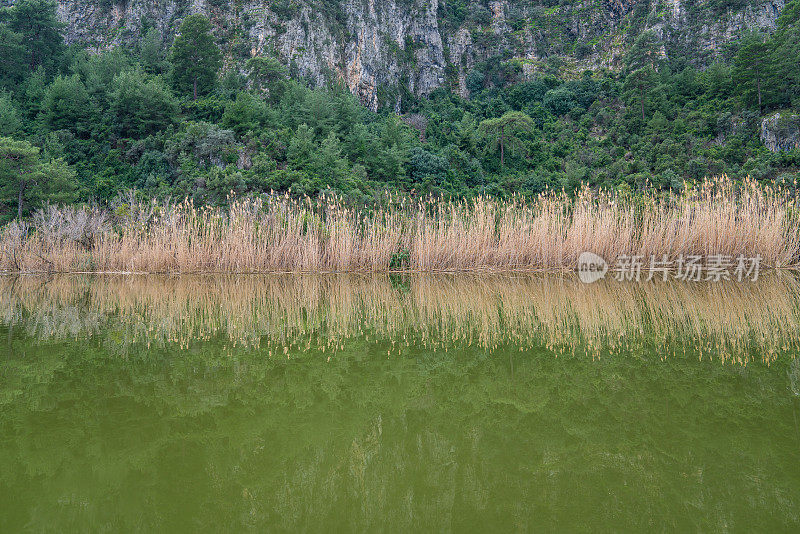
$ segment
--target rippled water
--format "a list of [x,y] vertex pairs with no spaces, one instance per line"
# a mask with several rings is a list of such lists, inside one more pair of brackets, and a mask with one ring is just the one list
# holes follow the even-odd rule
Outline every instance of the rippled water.
[[800,527],[800,358],[800,282],[791,274],[769,273],[753,283],[581,283],[571,277],[533,276],[106,276],[0,277],[0,531],[119,531],[298,531],[492,531],[566,530],[797,531]]

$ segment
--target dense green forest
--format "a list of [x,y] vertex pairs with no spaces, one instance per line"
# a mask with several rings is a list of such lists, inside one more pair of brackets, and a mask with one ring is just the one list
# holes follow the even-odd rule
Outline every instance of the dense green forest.
[[793,0],[784,8],[775,34],[743,33],[708,68],[698,69],[677,54],[664,60],[653,32],[643,32],[629,49],[623,71],[587,71],[570,79],[559,78],[559,57],[552,56],[541,73],[527,79],[513,57],[497,56],[477,65],[468,75],[469,100],[441,88],[425,99],[403,94],[402,115],[391,109],[369,112],[342,86],[315,87],[292,76],[276,57],[256,57],[237,65],[223,57],[208,20],[197,14],[185,18],[173,43],[150,27],[134,47],[97,53],[64,44],[54,5],[44,0],[22,0],[0,11],[0,218],[25,217],[44,202],[107,201],[132,188],[146,196],[192,198],[197,203],[225,204],[232,195],[288,190],[293,195],[314,195],[331,190],[354,202],[368,202],[390,191],[461,196],[535,194],[549,188],[573,190],[583,184],[636,190],[646,187],[675,190],[709,175],[752,176],[763,181],[794,185],[800,165],[800,149],[771,153],[758,138],[763,115],[779,111],[786,117],[800,106],[800,0]]

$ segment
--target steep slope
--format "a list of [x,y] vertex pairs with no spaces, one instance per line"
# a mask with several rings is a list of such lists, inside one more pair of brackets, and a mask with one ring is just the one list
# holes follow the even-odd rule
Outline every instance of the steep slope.
[[660,40],[662,54],[686,57],[701,65],[711,59],[743,28],[773,29],[786,0],[561,0],[520,1],[514,0],[237,0],[58,0],[59,17],[66,23],[66,41],[87,43],[97,49],[133,42],[148,27],[157,27],[168,45],[182,17],[198,11],[210,17],[230,64],[255,54],[275,54],[289,65],[293,73],[317,85],[340,79],[372,109],[385,104],[398,106],[405,91],[423,96],[444,85],[467,96],[466,76],[476,63],[491,58],[515,63],[514,67],[530,74],[543,66],[550,57],[550,64],[568,73],[597,67],[618,68],[626,49],[643,30],[654,30]]

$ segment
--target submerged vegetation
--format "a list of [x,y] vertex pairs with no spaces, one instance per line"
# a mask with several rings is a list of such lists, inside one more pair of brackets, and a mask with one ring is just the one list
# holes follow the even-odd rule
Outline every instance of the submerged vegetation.
[[751,179],[739,184],[723,177],[676,195],[654,191],[637,194],[583,188],[575,197],[564,192],[545,192],[533,198],[513,197],[504,201],[483,196],[468,200],[447,200],[437,197],[388,196],[381,204],[355,206],[336,196],[296,199],[286,194],[274,194],[231,201],[227,207],[197,207],[189,200],[179,203],[135,200],[117,204],[110,209],[49,206],[36,212],[31,222],[15,221],[0,229],[0,267],[7,271],[47,271],[184,272],[365,271],[407,270],[411,271],[526,270],[574,269],[581,252],[595,252],[611,264],[624,255],[672,259],[690,255],[759,256],[766,267],[792,267],[800,265],[800,217],[794,193],[763,187]]

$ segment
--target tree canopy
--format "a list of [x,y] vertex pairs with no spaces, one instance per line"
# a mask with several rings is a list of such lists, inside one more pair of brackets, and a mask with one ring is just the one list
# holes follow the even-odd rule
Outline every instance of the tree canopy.
[[194,100],[200,95],[207,94],[213,89],[222,61],[221,53],[211,33],[211,25],[207,17],[197,14],[187,16],[179,27],[178,34],[171,49],[172,75],[174,84],[179,91],[186,92],[190,91]]
[[295,64],[269,47],[260,55],[226,56],[225,69],[212,31],[221,32],[200,14],[186,17],[168,54],[162,52],[165,38],[150,26],[136,46],[95,52],[62,43],[54,5],[40,0],[23,0],[0,10],[0,134],[10,155],[0,176],[0,221],[25,216],[48,200],[71,199],[87,202],[121,202],[116,198],[134,188],[140,196],[191,198],[197,203],[226,204],[231,195],[255,195],[276,191],[298,196],[336,193],[359,205],[385,201],[388,191],[466,197],[477,195],[532,195],[553,187],[571,192],[585,185],[634,191],[647,187],[676,191],[709,175],[750,176],[780,187],[795,187],[800,161],[800,149],[770,153],[760,139],[762,117],[779,111],[782,129],[800,112],[800,72],[796,60],[800,43],[800,0],[788,2],[773,34],[744,33],[703,68],[690,64],[650,30],[633,39],[620,71],[598,69],[575,72],[557,58],[542,62],[533,73],[524,73],[514,58],[500,55],[476,62],[464,75],[468,98],[443,87],[422,98],[401,87],[378,87],[379,110],[368,110],[333,73],[322,88],[299,76]]
[[54,160],[43,163],[40,159],[40,149],[25,141],[19,141],[6,137],[0,137],[0,202],[6,205],[15,205],[17,218],[21,219],[30,205],[37,206],[43,201],[56,202],[68,202],[74,200],[77,187],[74,171],[61,160]]
[[514,149],[518,149],[525,145],[521,136],[532,131],[533,123],[532,119],[524,113],[517,111],[510,111],[505,113],[500,117],[487,119],[481,122],[479,128],[482,133],[488,138],[495,147],[499,145],[500,151],[500,161],[502,167],[505,161],[505,148]]

